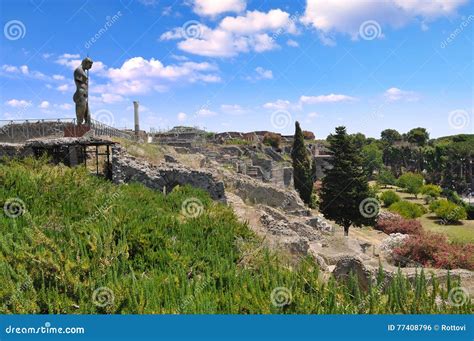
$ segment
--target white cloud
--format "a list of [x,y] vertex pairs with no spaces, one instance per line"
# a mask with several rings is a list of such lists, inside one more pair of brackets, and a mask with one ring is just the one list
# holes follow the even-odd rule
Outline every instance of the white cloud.
[[[81,59],[79,54],[72,54],[66,53],[61,55],[57,58],[55,62],[60,65],[66,66],[68,68],[72,70],[74,70],[79,66],[81,65],[82,59]],[[91,71],[89,72],[93,72],[96,74],[100,74],[104,72],[107,66],[100,61],[93,61],[93,65]]]
[[31,106],[31,101],[21,100],[16,99],[13,99],[6,101],[5,104],[11,107],[16,108],[23,108]]
[[181,112],[177,114],[177,118],[179,122],[182,122],[186,120],[187,119],[187,115],[183,112]]
[[267,70],[261,67],[258,67],[254,70],[256,71],[259,78],[264,79],[271,79],[273,78],[273,74],[271,70]]
[[204,117],[210,117],[215,116],[218,114],[208,109],[202,108],[196,112],[197,116]]
[[42,101],[38,107],[41,109],[48,109],[50,107],[50,103],[47,101]]
[[265,68],[258,66],[260,67],[255,68],[255,73],[257,74],[250,76],[246,76],[248,77],[244,78],[250,81],[255,81],[263,79],[273,79],[273,74],[272,70],[263,69]]
[[301,96],[300,99],[300,103],[303,104],[311,104],[328,103],[341,102],[348,101],[352,101],[357,100],[353,97],[341,94],[334,94],[332,93],[328,95],[310,96]]
[[247,11],[244,15],[235,17],[229,16],[225,17],[214,29],[202,24],[194,24],[193,29],[194,35],[187,35],[184,29],[179,27],[167,32],[163,33],[160,38],[162,40],[180,40],[177,45],[179,49],[192,54],[213,57],[232,57],[240,53],[245,53],[254,51],[259,53],[277,48],[276,38],[283,33],[289,33],[293,34],[297,33],[296,25],[288,13],[278,9],[273,9],[268,12],[252,11]]
[[94,91],[101,92],[116,93],[121,95],[145,93],[153,89],[157,91],[162,90],[164,85],[174,82],[182,82],[193,83],[198,81],[215,83],[221,81],[220,76],[216,74],[217,70],[216,66],[207,62],[198,63],[190,61],[175,65],[165,65],[160,61],[153,58],[147,60],[142,57],[135,57],[125,61],[120,68],[111,68],[106,71],[106,76],[111,82],[102,87],[97,87]]
[[24,77],[43,80],[47,80],[48,78],[47,76],[42,73],[38,71],[30,71],[28,66],[26,65],[22,65],[18,67],[16,66],[4,64],[1,69],[5,74],[16,76],[15,75],[25,76]]
[[124,97],[120,95],[111,93],[105,93],[100,95],[103,103],[110,104],[120,102],[124,100]]
[[71,91],[72,89],[72,87],[68,84],[63,84],[55,88],[59,91],[64,93],[65,92]]
[[316,112],[311,112],[308,114],[308,118],[314,118],[320,116],[320,114]]
[[279,9],[273,9],[266,13],[258,11],[258,10],[246,12],[245,16],[231,17],[227,17],[222,20],[219,27],[226,31],[242,35],[268,31],[276,31],[283,28],[288,32],[292,33],[296,33],[296,27],[294,21],[290,19],[290,14]]
[[[411,22],[416,21],[424,23],[435,20],[439,17],[454,15],[459,7],[468,2],[468,0],[385,0],[381,1],[363,0],[354,0],[341,2],[340,0],[307,0],[306,5],[305,13],[301,21],[305,24],[313,27],[321,32],[323,38],[328,39],[328,34],[335,32],[343,33],[349,35],[354,39],[358,39],[359,29],[363,23],[370,20],[375,21],[379,24],[382,29],[386,27],[399,28],[404,26]],[[382,37],[383,33],[379,36]]]
[[[197,63],[190,61],[186,61],[175,64],[164,65],[160,60],[152,58],[148,60],[142,57],[134,57],[124,61],[120,67],[116,68],[109,68],[100,61],[95,61],[90,72],[98,78],[93,77],[94,83],[90,85],[89,93],[97,96],[90,96],[91,100],[100,103],[115,103],[123,101],[125,95],[134,94],[144,94],[154,91],[163,92],[168,90],[169,85],[175,83],[179,84],[200,82],[213,83],[221,81],[216,65],[206,62]],[[77,55],[63,54],[55,61],[59,64],[71,69],[77,67],[80,63],[80,59],[73,59]],[[63,84],[55,88],[62,92],[73,91],[72,87],[68,84]],[[97,71],[95,68],[96,64],[98,67]],[[55,77],[57,80],[61,77]]]
[[55,105],[55,107],[56,107],[63,110],[71,110],[73,108],[72,104],[66,103],[62,103],[64,104]]
[[419,100],[419,96],[416,92],[410,91],[401,90],[401,89],[394,87],[391,88],[385,91],[384,95],[387,100],[391,102],[403,100],[404,101],[415,101]]
[[299,45],[299,43],[297,41],[290,39],[288,40],[287,41],[287,45],[291,47],[298,47]]
[[233,12],[240,13],[245,9],[246,5],[246,0],[194,0],[193,11],[197,14],[203,16],[209,16],[213,17],[222,13],[229,12]]
[[65,77],[61,75],[56,75],[56,74],[51,77],[55,80],[64,80],[65,78]]
[[248,112],[248,110],[237,104],[224,104],[220,106],[221,110],[221,111],[227,114],[234,115],[240,115],[244,114]]
[[289,102],[291,101],[278,99],[277,101],[273,102],[269,102],[264,104],[263,106],[265,109],[278,110],[286,110],[290,108],[291,107],[291,103]]
[[158,0],[138,0],[139,2],[145,6],[149,6],[154,7],[157,5],[158,5]]

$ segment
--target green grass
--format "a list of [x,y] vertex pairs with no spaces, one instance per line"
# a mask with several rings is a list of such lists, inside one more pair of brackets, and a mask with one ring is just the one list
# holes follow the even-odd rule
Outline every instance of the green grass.
[[[334,280],[322,281],[317,267],[310,258],[294,264],[262,247],[262,243],[245,224],[239,222],[230,208],[213,202],[205,193],[186,187],[177,188],[166,196],[137,184],[117,186],[89,175],[84,168],[51,167],[43,161],[28,160],[0,164],[0,202],[2,206],[12,198],[21,199],[24,203],[24,212],[16,218],[9,217],[3,211],[0,215],[0,282],[0,313],[208,313],[228,313],[232,314],[263,313],[473,313],[470,301],[459,307],[446,304],[449,288],[444,289],[435,281],[430,286],[422,275],[412,284],[400,274],[389,286],[375,285],[367,292],[361,292],[354,277],[346,284],[339,284]],[[202,214],[194,218],[183,215],[182,204],[189,197],[203,204]],[[281,307],[272,304],[272,292],[281,286],[288,289],[282,291],[287,303]],[[99,296],[93,299],[98,290],[113,294],[114,300]],[[434,299],[442,296],[442,304],[436,304]]]
[[[461,220],[459,224],[440,224],[440,220],[432,213],[429,212],[416,219],[421,223],[423,228],[429,231],[445,234],[451,242],[465,244],[470,243],[474,243],[474,220]],[[380,190],[383,191],[393,189],[404,200],[414,203],[422,204],[427,210],[429,206],[425,204],[421,194],[416,198],[411,194],[404,192],[402,192],[400,188],[393,186],[388,186],[388,188]]]

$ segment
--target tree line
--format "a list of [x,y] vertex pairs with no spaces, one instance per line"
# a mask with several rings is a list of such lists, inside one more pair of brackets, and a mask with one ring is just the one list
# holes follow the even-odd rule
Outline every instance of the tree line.
[[315,168],[305,147],[303,131],[296,121],[292,156],[294,172],[294,185],[303,201],[311,207],[316,205],[316,199],[320,210],[326,218],[333,220],[343,227],[347,236],[350,225],[358,226],[373,224],[372,218],[361,214],[361,203],[368,198],[375,198],[376,194],[368,185],[369,180],[377,179],[380,184],[400,184],[415,196],[421,191],[423,183],[439,185],[443,190],[443,194],[457,204],[460,199],[457,193],[473,192],[473,183],[474,135],[457,135],[431,140],[426,129],[419,127],[402,134],[393,129],[382,130],[380,139],[366,138],[362,133],[348,134],[345,127],[336,127],[334,134],[329,135],[326,141],[330,154],[334,156],[329,161],[331,166],[323,178],[318,200],[313,193]]

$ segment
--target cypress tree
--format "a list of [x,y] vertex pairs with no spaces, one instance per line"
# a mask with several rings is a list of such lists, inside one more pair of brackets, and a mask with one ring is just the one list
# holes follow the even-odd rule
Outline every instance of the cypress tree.
[[313,190],[312,167],[311,159],[304,143],[304,136],[300,126],[299,122],[295,122],[295,132],[293,146],[291,153],[293,168],[294,186],[303,201],[307,204],[311,206],[312,202],[311,198]]
[[[360,150],[357,149],[351,137],[347,135],[345,127],[337,127],[335,134],[328,137],[330,144],[329,149],[333,157],[329,161],[332,168],[326,171],[326,174],[322,181],[320,210],[326,218],[333,220],[344,228],[344,233],[347,237],[351,225],[359,226],[370,223],[371,219],[361,213],[361,204],[364,200],[371,197],[369,190],[368,182],[362,159]],[[363,208],[368,210],[377,209],[375,199],[369,199],[368,205],[372,205],[372,207]]]

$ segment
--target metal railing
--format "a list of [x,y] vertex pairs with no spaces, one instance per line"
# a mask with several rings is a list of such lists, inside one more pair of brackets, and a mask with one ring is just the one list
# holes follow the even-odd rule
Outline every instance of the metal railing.
[[122,138],[132,140],[136,140],[135,135],[128,133],[107,125],[99,121],[92,119],[91,120],[90,126],[95,136],[105,136]]
[[[51,137],[63,137],[65,128],[76,124],[76,118],[60,118],[58,119],[35,119],[13,120],[0,120],[0,142],[22,142],[32,138]],[[136,139],[134,135],[115,128],[96,120],[91,120],[90,127],[94,136],[102,136],[117,137],[132,140]]]

